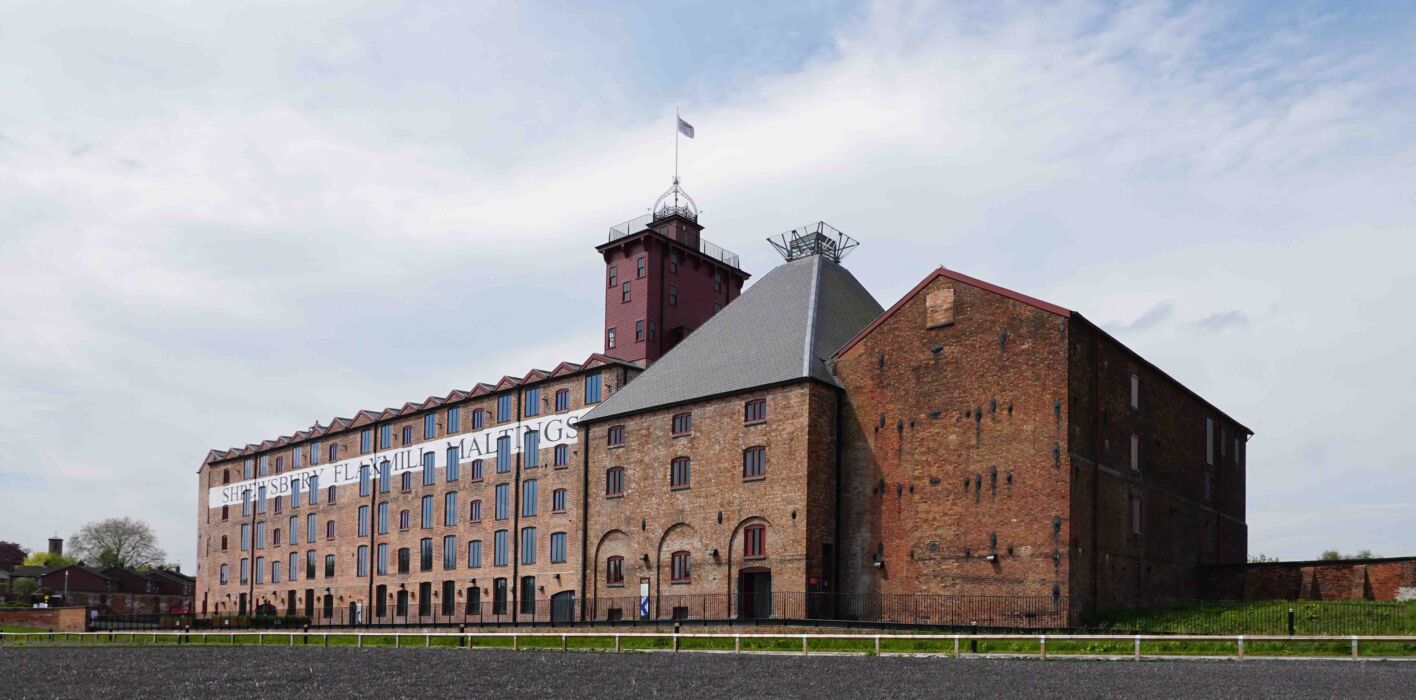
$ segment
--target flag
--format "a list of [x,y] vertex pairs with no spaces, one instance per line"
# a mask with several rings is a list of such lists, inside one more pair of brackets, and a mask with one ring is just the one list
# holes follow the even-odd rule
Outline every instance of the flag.
[[679,117],[677,120],[677,124],[678,132],[691,139],[694,138],[695,131],[693,126]]

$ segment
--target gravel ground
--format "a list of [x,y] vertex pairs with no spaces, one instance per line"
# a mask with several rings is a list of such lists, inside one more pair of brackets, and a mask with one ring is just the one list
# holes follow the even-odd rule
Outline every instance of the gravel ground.
[[1064,697],[1413,697],[1416,693],[1416,663],[1372,661],[1149,661],[1143,662],[893,657],[638,653],[622,654],[440,649],[276,648],[117,648],[0,648],[0,695],[7,698],[178,697],[479,697],[845,697],[874,696],[900,698],[955,696]]

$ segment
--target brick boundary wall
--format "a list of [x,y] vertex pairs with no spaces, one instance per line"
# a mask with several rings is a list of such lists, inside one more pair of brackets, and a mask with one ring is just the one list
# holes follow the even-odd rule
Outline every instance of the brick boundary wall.
[[36,608],[0,609],[0,626],[6,626],[44,629],[65,632],[81,632],[86,631],[87,609],[82,607],[66,607],[64,608]]
[[1377,601],[1416,600],[1416,557],[1262,563],[1239,565],[1207,567],[1202,574],[1207,598],[1246,600],[1284,599],[1293,600],[1373,600]]

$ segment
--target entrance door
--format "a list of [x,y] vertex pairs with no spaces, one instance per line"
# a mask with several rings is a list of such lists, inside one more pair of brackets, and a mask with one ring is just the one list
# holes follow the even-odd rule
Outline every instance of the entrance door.
[[739,590],[738,613],[739,619],[761,619],[770,618],[772,614],[772,587],[770,569],[748,569],[741,572],[739,582]]
[[551,618],[552,622],[558,624],[574,622],[575,602],[574,591],[565,591],[555,594],[551,598]]

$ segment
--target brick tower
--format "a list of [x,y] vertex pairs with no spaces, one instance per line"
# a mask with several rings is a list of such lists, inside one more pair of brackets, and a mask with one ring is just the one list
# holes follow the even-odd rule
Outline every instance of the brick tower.
[[703,239],[696,205],[676,181],[655,203],[652,212],[610,229],[608,241],[596,247],[606,262],[604,342],[606,355],[645,366],[653,363],[701,324],[739,296],[748,274],[740,269],[738,256]]

